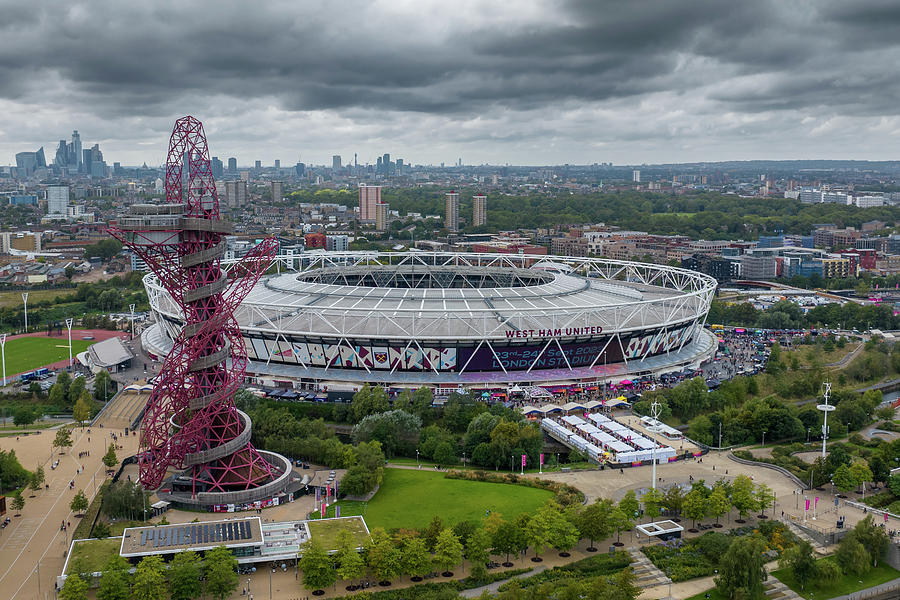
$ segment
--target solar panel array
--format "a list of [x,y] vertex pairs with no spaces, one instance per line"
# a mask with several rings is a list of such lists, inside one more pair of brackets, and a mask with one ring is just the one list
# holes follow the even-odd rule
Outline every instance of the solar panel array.
[[253,538],[250,523],[246,521],[207,524],[193,524],[173,526],[162,529],[145,529],[141,531],[141,547],[151,543],[154,548],[198,544],[247,540]]

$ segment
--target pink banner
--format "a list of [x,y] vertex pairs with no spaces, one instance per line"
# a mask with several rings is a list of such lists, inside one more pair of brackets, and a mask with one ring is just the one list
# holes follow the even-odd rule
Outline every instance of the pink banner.
[[522,457],[522,467],[525,467],[526,465],[526,454],[523,454]]
[[809,511],[810,507],[810,501],[811,500],[807,499],[805,501],[805,510],[808,511]]
[[819,497],[815,497],[815,502],[814,506],[817,507],[817,504],[819,500]]
[[542,466],[544,463],[544,455],[542,452],[540,455],[540,465]]
[[326,514],[326,504],[323,502],[321,505],[321,518],[325,518]]

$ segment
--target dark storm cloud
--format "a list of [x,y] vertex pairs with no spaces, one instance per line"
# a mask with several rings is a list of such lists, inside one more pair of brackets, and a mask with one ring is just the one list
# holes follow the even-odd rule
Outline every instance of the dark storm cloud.
[[[613,141],[661,136],[712,135],[670,124],[673,117],[687,122],[715,117],[724,137],[732,127],[745,132],[783,119],[892,116],[898,114],[900,48],[896,34],[900,19],[900,4],[888,1],[852,2],[788,0],[674,2],[670,0],[515,2],[504,8],[468,0],[453,3],[339,2],[45,2],[26,4],[0,1],[0,98],[16,107],[39,106],[65,122],[67,112],[93,113],[113,124],[117,119],[144,119],[142,130],[162,131],[162,123],[187,109],[223,113],[267,105],[297,116],[313,110],[357,115],[356,126],[380,114],[387,132],[398,126],[444,128],[448,124],[480,118],[508,130],[483,138],[502,147],[504,141],[528,138],[527,125],[541,111],[559,114],[550,128],[562,131],[579,119],[595,119]],[[458,134],[465,143],[480,135],[471,129]],[[0,119],[0,132],[15,126]]]

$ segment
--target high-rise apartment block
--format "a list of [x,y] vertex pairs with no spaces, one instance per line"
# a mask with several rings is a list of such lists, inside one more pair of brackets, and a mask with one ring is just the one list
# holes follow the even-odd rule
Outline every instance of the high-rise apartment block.
[[228,172],[231,174],[236,174],[237,172],[237,159],[233,157],[232,157],[228,159]]
[[359,220],[362,222],[372,222],[376,220],[376,206],[381,203],[381,186],[374,186],[363,184],[359,184]]
[[256,160],[255,163],[255,168],[256,170],[260,170],[261,168],[261,160]]
[[229,208],[241,208],[247,204],[247,183],[242,180],[232,180],[226,182],[225,186],[226,196],[226,200]]
[[271,184],[272,202],[279,202],[283,199],[284,195],[284,186],[282,181],[272,181]]
[[486,223],[486,195],[482,194],[477,194],[473,196],[473,218],[472,223],[474,227],[484,226]]
[[339,155],[333,155],[332,160],[332,169],[335,170],[340,170],[342,167],[342,157]]
[[641,179],[641,174],[640,170],[633,170],[633,182],[638,183],[640,183]]
[[458,231],[459,227],[459,194],[455,191],[445,193],[445,220],[444,224],[447,229],[451,231]]
[[49,186],[47,189],[47,198],[48,214],[53,215],[57,215],[64,217],[67,215],[69,202],[69,186]]
[[378,203],[375,207],[375,229],[378,231],[386,231],[388,226],[389,204],[385,203]]
[[222,178],[224,174],[224,166],[221,160],[218,157],[214,156],[211,159],[211,171],[214,179],[218,180]]

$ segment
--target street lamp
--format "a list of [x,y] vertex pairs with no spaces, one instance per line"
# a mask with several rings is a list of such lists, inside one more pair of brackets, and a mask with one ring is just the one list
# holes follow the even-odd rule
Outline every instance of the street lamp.
[[69,367],[71,368],[73,362],[72,357],[72,351],[71,330],[74,319],[72,318],[68,318],[65,320],[68,332],[69,352]]
[[28,330],[27,304],[28,292],[23,292],[22,295],[24,307],[25,332],[26,334]]
[[130,304],[129,306],[131,313],[131,340],[135,339],[134,338],[134,318],[135,304]]
[[807,436],[807,443],[811,442],[810,441],[810,439],[811,427],[808,427]]
[[419,457],[419,451],[420,450],[416,449],[417,463],[417,467],[420,468]]
[[2,359],[3,381],[3,386],[6,386],[7,382],[6,375],[5,352],[5,346],[7,335],[5,332],[0,335],[0,353],[2,353]]
[[764,429],[762,432],[762,446],[766,445],[765,444],[765,436],[766,432]]

